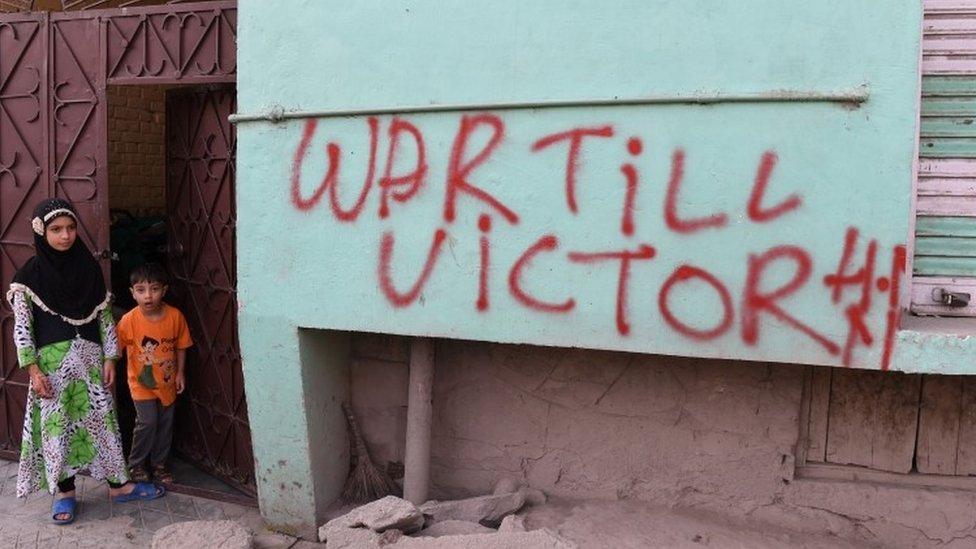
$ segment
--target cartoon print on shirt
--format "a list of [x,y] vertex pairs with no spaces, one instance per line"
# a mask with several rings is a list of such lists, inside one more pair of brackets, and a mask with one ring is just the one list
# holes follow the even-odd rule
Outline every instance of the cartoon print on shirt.
[[167,360],[163,360],[161,365],[163,373],[163,382],[168,384],[172,381],[176,368],[176,362],[171,359]]
[[139,383],[149,389],[155,389],[157,385],[152,369],[155,356],[155,351],[159,345],[159,341],[146,335],[142,340],[139,359],[143,363],[143,367],[138,377]]

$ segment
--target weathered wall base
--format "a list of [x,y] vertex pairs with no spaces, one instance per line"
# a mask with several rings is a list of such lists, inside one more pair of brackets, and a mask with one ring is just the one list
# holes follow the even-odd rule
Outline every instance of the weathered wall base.
[[[488,492],[499,477],[513,476],[553,495],[575,498],[633,499],[713,510],[762,524],[775,523],[803,531],[822,532],[888,546],[926,546],[941,543],[973,544],[976,533],[976,492],[816,480],[794,480],[794,449],[799,432],[804,366],[718,361],[443,340],[437,344],[432,461],[434,497],[449,497]],[[375,459],[382,464],[402,461],[407,371],[407,339],[362,334],[354,336],[351,369],[352,397]]]
[[[263,317],[241,314],[240,327],[248,411],[254,446],[256,479],[262,515],[273,529],[315,540],[317,526],[323,523],[327,507],[338,497],[348,472],[349,456],[348,439],[340,404],[349,398],[349,335],[339,332],[300,329],[281,317]],[[256,346],[255,341],[274,342],[266,346]]]

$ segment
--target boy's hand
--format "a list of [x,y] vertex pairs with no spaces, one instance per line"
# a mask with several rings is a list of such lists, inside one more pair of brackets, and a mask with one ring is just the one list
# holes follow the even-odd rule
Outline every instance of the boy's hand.
[[103,370],[103,387],[110,388],[114,384],[115,372],[115,361],[110,359],[106,359],[104,363]]
[[175,383],[177,394],[182,394],[185,388],[185,374],[182,372],[177,372],[175,379]]

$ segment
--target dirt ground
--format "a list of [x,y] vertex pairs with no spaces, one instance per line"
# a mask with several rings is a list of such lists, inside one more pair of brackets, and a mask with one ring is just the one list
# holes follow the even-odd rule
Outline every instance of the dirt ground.
[[771,549],[776,548],[830,549],[847,549],[873,547],[872,545],[854,544],[831,535],[813,536],[786,530],[760,529],[735,522],[723,516],[704,512],[669,509],[635,501],[568,501],[552,500],[544,506],[530,509],[526,514],[526,526],[530,529],[548,527],[567,540],[576,543],[581,549],[598,548],[630,549],[669,548]]

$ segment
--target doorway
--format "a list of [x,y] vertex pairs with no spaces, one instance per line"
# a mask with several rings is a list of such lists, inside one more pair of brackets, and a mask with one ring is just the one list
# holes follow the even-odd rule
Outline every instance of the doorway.
[[[108,167],[113,291],[117,296],[117,317],[135,305],[128,291],[128,273],[137,265],[153,261],[167,268],[171,281],[166,301],[181,310],[187,319],[195,344],[187,354],[187,391],[178,399],[174,446],[174,472],[179,483],[176,490],[230,500],[253,497],[253,466],[237,334],[234,185],[235,132],[226,118],[235,111],[236,91],[232,84],[200,86],[109,86],[108,91]],[[134,410],[124,383],[117,388],[120,426],[128,434],[134,422]],[[119,376],[124,376],[125,364],[119,364]]]

